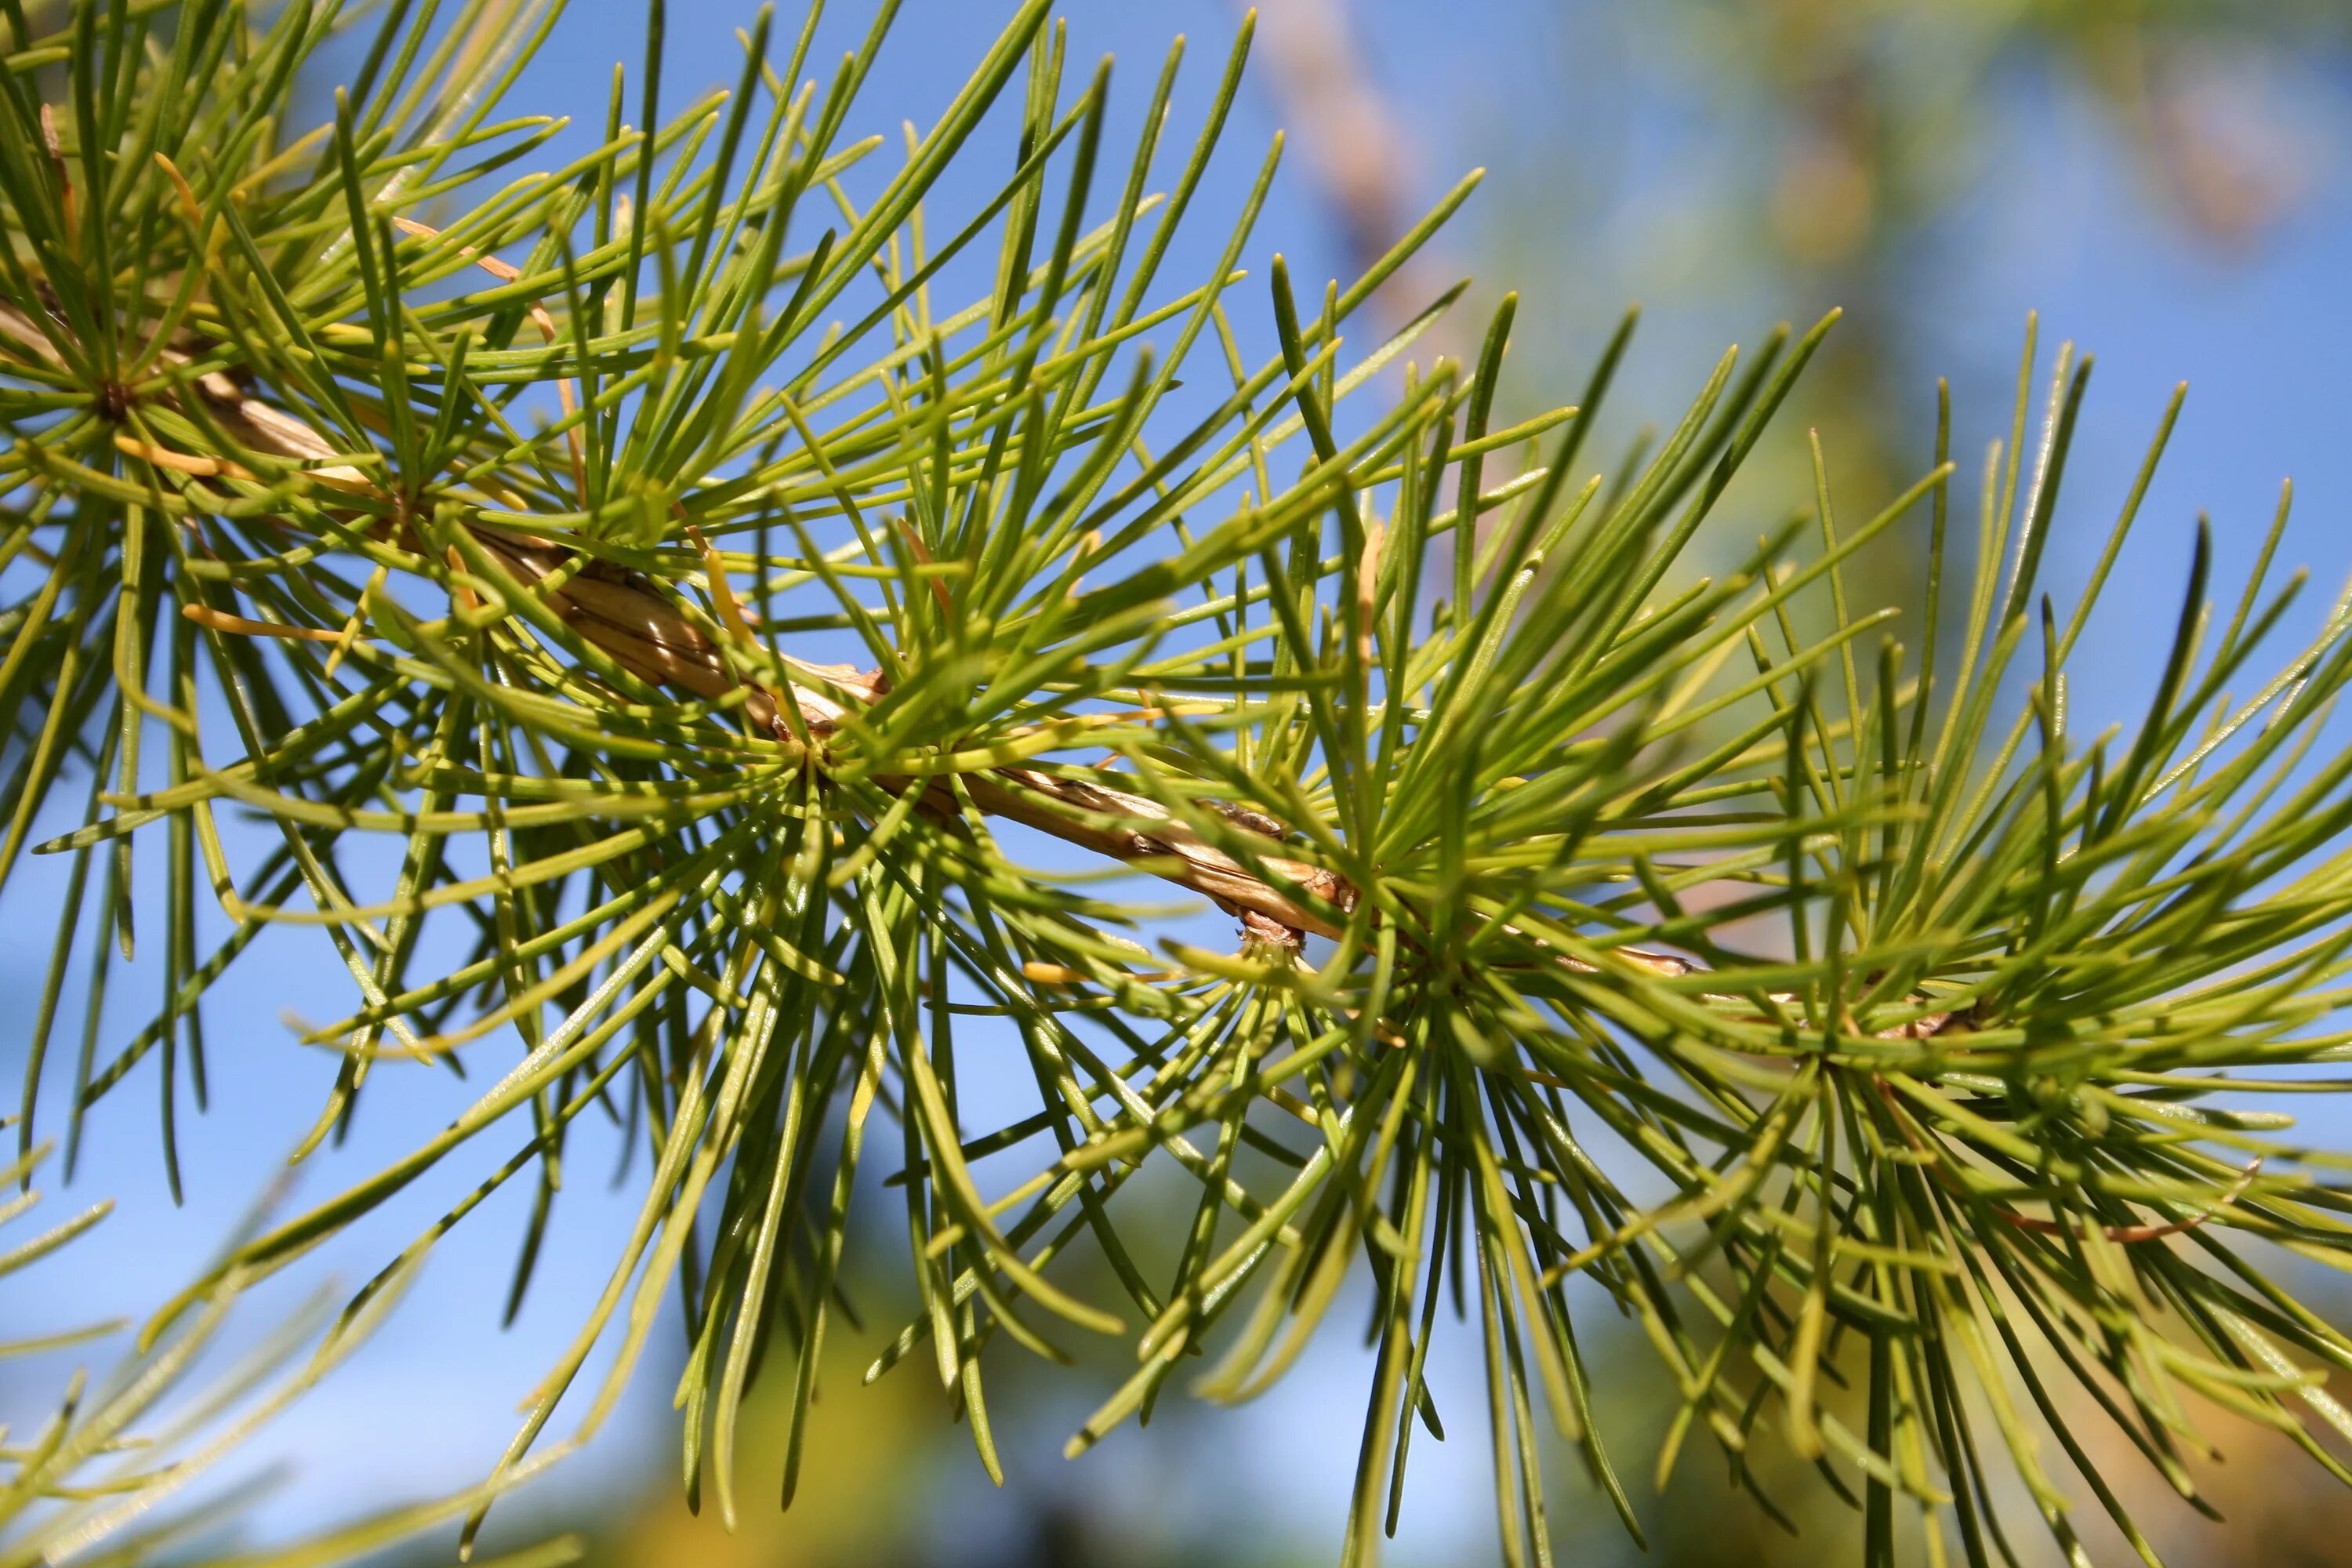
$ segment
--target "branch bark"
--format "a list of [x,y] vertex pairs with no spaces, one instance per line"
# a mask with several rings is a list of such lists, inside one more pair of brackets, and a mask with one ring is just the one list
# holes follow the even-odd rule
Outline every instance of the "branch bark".
[[[1014,822],[1202,894],[1241,921],[1251,940],[1297,947],[1306,933],[1338,939],[1343,929],[1325,910],[1345,916],[1359,903],[1360,890],[1333,870],[1284,854],[1278,826],[1246,813],[1233,813],[1235,829],[1266,841],[1255,868],[1212,844],[1157,802],[1112,783],[1010,765],[961,774],[966,795],[983,814]],[[782,742],[797,739],[779,703],[789,700],[813,739],[832,732],[851,717],[853,706],[877,700],[887,690],[880,674],[785,658],[786,675],[803,675],[782,694],[737,679],[720,649],[648,579],[541,539],[523,539],[487,525],[467,524],[468,535],[584,640],[648,683],[714,700],[747,685],[746,715]],[[190,382],[215,422],[249,452],[306,465],[306,472],[336,489],[374,489],[373,482],[311,426],[249,394],[226,375],[210,372]],[[47,331],[66,330],[55,318],[46,327],[0,304],[0,333],[54,364],[62,362]],[[1674,954],[1626,947],[1612,950],[1612,960],[1659,977],[1679,978],[1704,972],[1704,966]],[[1888,1035],[1921,1038],[1966,1024],[1964,1015],[1929,1015]],[[959,809],[953,787],[943,778],[927,786],[925,806],[950,818]],[[1601,973],[1593,963],[1561,953],[1557,961],[1574,973]],[[877,774],[881,787],[903,793],[911,779]],[[732,597],[722,573],[715,574],[714,594]],[[1746,996],[1710,994],[1710,1000],[1747,1005]],[[1776,1004],[1801,1005],[1794,994],[1773,993]],[[172,350],[165,357],[184,365],[189,356]]]

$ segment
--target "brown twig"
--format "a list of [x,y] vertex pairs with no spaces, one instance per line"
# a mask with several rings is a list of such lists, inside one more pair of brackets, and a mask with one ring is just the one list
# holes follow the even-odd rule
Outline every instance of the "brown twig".
[[[982,813],[1015,822],[1199,892],[1241,921],[1248,937],[1296,950],[1307,933],[1336,940],[1360,900],[1360,891],[1339,873],[1283,853],[1284,826],[1244,808],[1222,811],[1236,829],[1267,844],[1248,864],[1212,844],[1159,803],[1108,782],[1006,765],[961,774],[965,795]],[[744,686],[746,717],[782,742],[796,741],[775,691],[739,678],[720,650],[649,578],[600,559],[583,562],[566,546],[481,525],[467,525],[469,538],[524,591],[541,595],[546,606],[587,642],[641,679],[714,701]],[[190,383],[223,431],[248,451],[303,465],[303,473],[341,489],[375,491],[376,486],[310,426],[248,395],[226,375],[208,372]],[[790,702],[813,739],[829,734],[888,689],[881,674],[784,658]],[[226,459],[163,453],[132,441],[122,449],[173,471],[246,478],[251,470]],[[1611,950],[1610,962],[1658,977],[1682,978],[1704,968],[1676,955],[1622,947]],[[741,617],[717,552],[693,531],[723,624],[736,628]],[[0,305],[0,333],[53,359],[57,353],[41,326]],[[346,633],[268,626],[207,612],[199,618],[222,629],[343,641]],[[927,786],[925,807],[949,816],[959,808],[953,786],[943,777]],[[1933,1014],[1885,1035],[1915,1038],[1941,1031],[1952,1016]],[[1601,965],[1561,953],[1556,962],[1575,973],[1601,973]],[[877,774],[880,786],[902,794],[910,779]],[[1746,1005],[1750,999],[1727,994],[1711,1000]],[[1775,1001],[1796,1005],[1801,997],[1774,993]]]

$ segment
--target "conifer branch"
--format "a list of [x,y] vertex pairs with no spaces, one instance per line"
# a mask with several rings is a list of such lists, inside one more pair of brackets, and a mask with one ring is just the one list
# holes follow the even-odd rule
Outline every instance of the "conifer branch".
[[[1594,1421],[1581,1279],[1640,1322],[1682,1394],[1657,1474],[1711,1440],[1757,1489],[1759,1446],[1778,1441],[1855,1495],[1870,1562],[1891,1563],[1900,1510],[1986,1562],[1997,1473],[2015,1473],[2061,1550],[2080,1553],[2048,1438],[2130,1531],[2070,1426],[2078,1408],[2110,1423],[2190,1502],[2189,1394],[2270,1426],[2339,1471],[2320,1430],[2352,1432],[2318,1384],[2352,1342],[2256,1262],[2352,1258],[2346,1162],[2246,1099],[2337,1085],[2352,996],[2352,758],[2320,744],[2352,662],[2352,598],[2258,674],[2301,581],[2251,580],[2225,607],[2200,531],[2176,637],[2142,724],[2090,740],[2069,730],[2069,658],[2138,511],[2173,405],[2080,605],[2062,614],[2038,586],[2088,378],[2063,350],[2036,417],[2030,331],[2007,435],[1988,454],[1972,552],[1951,538],[1950,408],[1917,481],[1855,527],[1819,442],[1811,494],[1753,550],[1694,578],[1690,558],[1832,321],[1727,356],[1656,448],[1597,459],[1587,448],[1628,324],[1569,409],[1491,422],[1516,305],[1496,312],[1475,361],[1418,359],[1459,288],[1375,342],[1350,324],[1470,192],[1467,181],[1352,281],[1301,299],[1278,257],[1244,309],[1277,143],[1197,276],[1168,284],[1251,34],[1245,25],[1187,153],[1161,147],[1181,50],[1171,54],[1124,169],[1105,144],[1108,69],[1071,80],[1043,0],[1027,0],[928,132],[886,173],[879,139],[849,139],[881,28],[824,81],[807,79],[813,27],[773,52],[766,13],[730,90],[663,118],[658,6],[632,124],[616,89],[601,142],[553,174],[509,178],[554,133],[492,115],[541,9],[473,0],[446,38],[430,8],[394,4],[328,124],[287,140],[299,67],[335,20],[296,6],[73,7],[0,80],[0,898],[26,851],[66,857],[68,896],[33,1025],[19,1139],[61,1118],[70,1163],[85,1121],[139,1072],[202,1084],[205,1005],[265,930],[313,937],[352,982],[352,1010],[303,1042],[338,1053],[301,1160],[323,1160],[380,1071],[506,1040],[516,1054],[456,1121],[310,1207],[241,1239],[144,1331],[151,1347],[488,1137],[520,1141],[365,1289],[386,1300],[436,1239],[509,1183],[536,1184],[507,1309],[528,1289],[580,1120],[605,1113],[649,1157],[611,1273],[478,1505],[522,1473],[599,1345],[615,1347],[573,1430],[583,1441],[612,1408],[674,1286],[685,1300],[685,1473],[734,1511],[736,1420],[755,1378],[788,1383],[790,1499],[845,1258],[869,1247],[869,1133],[895,1121],[911,1301],[873,1375],[926,1358],[1000,1472],[983,1354],[1000,1337],[1058,1359],[1063,1332],[1133,1334],[1135,1371],[1071,1439],[1075,1453],[1148,1409],[1196,1348],[1220,1358],[1197,1390],[1245,1398],[1299,1354],[1361,1266],[1377,1356],[1344,1552],[1360,1564],[1392,1524],[1416,1425],[1437,1432],[1428,1352],[1449,1296],[1485,1353],[1507,1558],[1549,1553],[1538,1429],[1570,1442],[1637,1533]],[[1203,952],[1066,865],[1016,861],[1017,826],[1204,895],[1242,924],[1240,951]],[[1866,610],[1848,571],[1858,552],[1927,514],[1916,648]],[[988,1026],[1034,1078],[1034,1112],[976,1126],[972,1032]],[[1168,1245],[1132,1247],[1129,1180],[1167,1167],[1197,1206]],[[102,1005],[140,936],[164,1000],[123,1038]],[[992,107],[1018,121],[994,184],[944,185]],[[70,1092],[58,1110],[48,1050],[78,974],[89,995]],[[979,298],[935,299],[951,261],[995,258]]]

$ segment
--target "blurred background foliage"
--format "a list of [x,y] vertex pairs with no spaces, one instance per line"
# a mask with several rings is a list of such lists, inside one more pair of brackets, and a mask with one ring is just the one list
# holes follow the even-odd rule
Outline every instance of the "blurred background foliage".
[[2352,9],[2323,0],[2243,4],[2186,0],[1510,0],[1433,15],[1387,0],[1277,0],[1265,7],[1261,81],[1297,132],[1324,210],[1351,256],[1374,255],[1410,221],[1427,184],[1464,158],[1491,170],[1482,201],[1451,234],[1455,257],[1488,286],[1523,293],[1521,387],[1539,369],[1584,360],[1629,300],[1644,302],[1658,331],[1707,353],[1770,321],[1842,306],[1848,315],[1799,394],[1848,468],[1895,484],[1916,470],[1932,378],[2008,365],[2013,322],[1971,319],[1964,326],[1977,363],[1953,364],[1948,304],[2012,251],[2072,244],[2062,225],[2005,229],[1998,198],[2050,167],[2085,163],[2154,219],[2163,241],[2222,272],[2258,264],[2279,226],[2304,217],[2332,178],[2344,128],[2343,73],[2352,59]]
[[[2224,302],[2246,287],[2307,288],[2278,313],[2341,319],[2341,292],[2273,264],[2292,236],[2350,255],[2352,8],[2315,0],[1507,0],[1433,7],[1408,0],[1268,0],[1248,92],[1257,119],[1295,132],[1284,204],[1261,240],[1344,275],[1383,248],[1465,165],[1491,169],[1482,196],[1393,299],[1426,300],[1437,268],[1479,278],[1461,323],[1509,287],[1522,297],[1512,394],[1522,406],[1568,397],[1629,300],[1645,307],[1644,342],[1602,440],[1640,441],[1630,409],[1664,410],[1725,342],[1839,304],[1848,311],[1786,423],[1820,427],[1847,492],[1866,510],[1924,468],[1935,374],[1990,387],[2010,373],[2019,321],[1989,310],[2049,277],[2053,247],[2102,261],[2080,226],[2128,214],[2122,244],[2162,247],[2174,271]],[[764,1565],[1314,1563],[1334,1552],[1364,1385],[1353,1348],[1327,1334],[1295,1377],[1241,1415],[1168,1400],[1150,1424],[1066,1466],[1056,1450],[1117,1370],[1112,1360],[1060,1373],[1013,1356],[992,1356],[1009,1486],[993,1495],[937,1389],[915,1378],[860,1379],[909,1292],[888,1272],[848,1282],[865,1329],[830,1339],[815,1439],[791,1512],[754,1505],[733,1537],[684,1506],[665,1403],[681,1355],[675,1334],[600,1459],[514,1507],[509,1540],[578,1530],[597,1564]],[[1766,1489],[1801,1510],[1791,1537],[1696,1456],[1640,1507],[1653,1537],[1646,1558],[1625,1541],[1569,1455],[1555,1455],[1562,1555],[1576,1563],[1789,1564],[1846,1561],[1860,1523],[1810,1478]],[[2189,1563],[2341,1563],[2352,1495],[2215,1419],[2232,1462],[2200,1476],[2229,1524],[2202,1521],[2120,1462],[2118,1479],[2155,1541]],[[1396,1563],[1455,1563],[1493,1554],[1486,1458],[1471,1441],[1417,1457]],[[393,1367],[375,1394],[442,1357],[444,1380],[407,1383],[415,1400],[454,1399],[445,1363],[457,1355],[484,1407],[515,1396],[541,1357],[498,1350],[496,1310],[460,1289],[457,1312],[368,1348]],[[1085,0],[1073,5],[1074,56],[1108,47],[1144,61],[1179,27],[1216,45],[1237,18],[1216,0],[1140,6]],[[1627,1469],[1645,1472],[1671,1400],[1630,1324],[1595,1354]],[[300,1453],[331,1490],[440,1485],[451,1459],[385,1447],[347,1421],[334,1430],[360,1451]],[[720,79],[749,0],[674,5],[672,73],[688,92]],[[936,91],[959,68],[966,0],[912,0],[894,47]],[[773,1487],[786,1387],[768,1379],[746,1414],[743,1470],[754,1496]],[[610,61],[639,49],[634,6],[576,7],[568,59]],[[2342,445],[2255,453],[2254,465],[2343,468]],[[541,74],[530,109],[571,110],[582,81]],[[2242,374],[2258,386],[2295,344],[2249,344]],[[287,1510],[285,1529],[371,1500],[341,1495]],[[436,1534],[386,1562],[446,1562],[450,1542]],[[2317,1305],[2352,1312],[2342,1287],[2305,1280]],[[2163,361],[2169,318],[2142,321],[2149,358]],[[420,1426],[455,1435],[472,1409],[432,1411]],[[2086,1515],[2098,1561],[2123,1548]],[[1474,1402],[1475,1370],[1465,1354],[1451,1379]],[[2302,552],[2340,572],[2342,542]],[[2020,1562],[2046,1561],[2045,1542],[2018,1538]],[[15,1371],[0,1364],[0,1396],[22,1405]],[[560,1245],[541,1297],[565,1289]],[[866,1203],[866,1223],[887,1228],[893,1205]]]

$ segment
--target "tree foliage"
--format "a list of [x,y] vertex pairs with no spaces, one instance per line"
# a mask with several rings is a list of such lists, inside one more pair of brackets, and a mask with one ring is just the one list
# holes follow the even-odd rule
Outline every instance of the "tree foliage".
[[[1041,0],[1024,4],[929,131],[856,140],[860,92],[895,5],[836,67],[761,12],[734,90],[664,110],[662,5],[586,153],[532,169],[561,127],[498,106],[555,16],[547,3],[72,5],[50,18],[2,0],[9,51],[0,85],[3,879],[26,851],[71,857],[70,887],[33,1031],[19,1137],[81,1121],[136,1073],[162,1075],[167,1153],[184,1073],[202,1096],[205,991],[265,928],[306,925],[352,978],[352,1010],[305,1037],[342,1056],[305,1156],[336,1132],[375,1073],[512,1037],[523,1054],[404,1159],[246,1237],[144,1331],[156,1343],[457,1158],[486,1173],[352,1304],[367,1313],[452,1225],[510,1181],[537,1191],[509,1302],[526,1289],[576,1120],[610,1117],[645,1149],[642,1208],[488,1489],[595,1430],[674,1294],[686,1320],[685,1484],[735,1512],[734,1420],[754,1377],[793,1388],[786,1502],[856,1207],[898,1204],[917,1310],[872,1373],[937,1376],[993,1472],[982,1352],[1122,1336],[1136,1367],[1070,1442],[1077,1453],[1150,1406],[1199,1352],[1196,1392],[1239,1401],[1281,1375],[1338,1304],[1364,1303],[1374,1352],[1346,1552],[1366,1562],[1396,1519],[1416,1426],[1491,1445],[1506,1558],[1549,1561],[1542,1458],[1557,1436],[1638,1528],[1591,1405],[1591,1319],[1625,1313],[1666,1363],[1682,1400],[1656,1470],[1711,1441],[1744,1484],[1756,1444],[1786,1444],[1861,1510],[1872,1562],[1915,1527],[1938,1562],[2007,1558],[2006,1494],[2081,1560],[2070,1498],[2086,1491],[2153,1560],[2077,1433],[2093,1407],[2193,1505],[2200,1405],[2270,1426],[2344,1476],[2321,1434],[2352,1426],[2322,1384],[2352,1348],[2273,1270],[2347,1253],[2333,1155],[2245,1098],[2326,1085],[2352,933],[2352,760],[2319,744],[2352,664],[2352,600],[2300,648],[2272,647],[2302,582],[2267,574],[2217,596],[2200,529],[2170,657],[2136,730],[2074,733],[2065,673],[2179,407],[2176,400],[2077,605],[2037,588],[2090,365],[2026,349],[2010,433],[1957,485],[1947,409],[1919,481],[1857,525],[1820,481],[1727,574],[1676,574],[1832,322],[1725,358],[1655,450],[1597,470],[1584,438],[1633,329],[1610,342],[1576,406],[1497,426],[1507,300],[1470,364],[1413,357],[1450,291],[1385,342],[1347,336],[1366,300],[1469,192],[1467,181],[1360,279],[1299,294],[1280,260],[1246,271],[1279,143],[1234,213],[1198,210],[1250,41],[1244,26],[1197,129],[1169,124],[1181,45],[1154,78],[1138,143],[1108,145],[1108,66],[1084,73]],[[1893,528],[1926,531],[1926,598],[1902,624],[1848,602],[1846,564]],[[131,952],[138,915],[169,970],[162,1008],[100,1051],[110,951]],[[1431,1387],[1427,1351],[1449,1312],[1485,1347],[1483,1391]],[[962,1089],[1008,1069],[1034,1078],[1034,1115],[974,1126]],[[91,1005],[64,1103],[43,1069],[77,965]],[[1233,947],[1178,940],[1155,878],[1237,918]],[[347,22],[364,46],[317,124],[296,90]],[[1189,1222],[1118,1201],[1147,1166],[1190,1183]],[[1223,237],[1204,271],[1167,276],[1186,220]],[[944,202],[950,161],[994,159],[993,195]],[[36,843],[35,816],[70,790],[83,826]],[[163,886],[132,882],[137,835],[164,841]],[[452,929],[466,962],[421,962]]]

